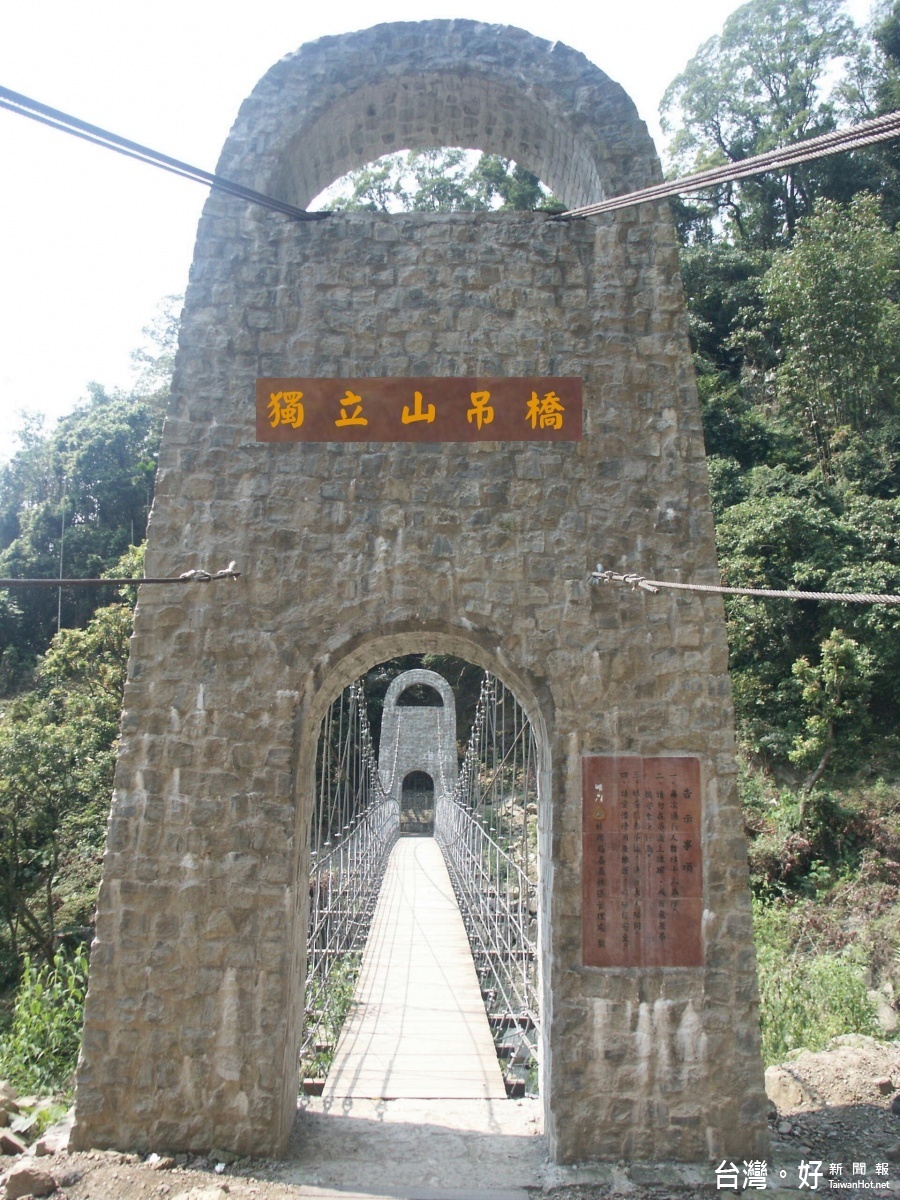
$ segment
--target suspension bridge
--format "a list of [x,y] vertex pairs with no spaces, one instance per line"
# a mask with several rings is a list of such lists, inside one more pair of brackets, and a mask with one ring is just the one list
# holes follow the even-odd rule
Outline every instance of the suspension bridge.
[[[421,685],[433,673],[414,670],[396,678],[388,696],[418,693],[418,706],[384,713],[380,748],[391,763],[380,766],[374,747],[363,680],[348,687],[327,711],[320,732],[312,829],[305,1027],[300,1063],[302,1091],[328,1098],[443,1098],[492,1100],[537,1093],[540,1031],[537,977],[537,751],[531,723],[511,692],[494,675],[484,675],[464,758],[457,764],[454,713],[447,712],[453,694],[440,676],[432,676],[440,690]],[[437,746],[421,744],[430,728]],[[433,772],[407,769],[422,762]]]

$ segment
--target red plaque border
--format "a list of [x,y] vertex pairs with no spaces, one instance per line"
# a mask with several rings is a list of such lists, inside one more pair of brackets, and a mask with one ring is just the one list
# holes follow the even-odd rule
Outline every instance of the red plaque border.
[[256,381],[256,441],[261,442],[539,442],[580,441],[583,435],[582,381],[581,377],[397,377],[354,378],[262,377]]
[[591,967],[698,967],[704,965],[702,930],[703,882],[701,766],[698,757],[678,756],[659,757],[584,755],[582,759],[582,963]]

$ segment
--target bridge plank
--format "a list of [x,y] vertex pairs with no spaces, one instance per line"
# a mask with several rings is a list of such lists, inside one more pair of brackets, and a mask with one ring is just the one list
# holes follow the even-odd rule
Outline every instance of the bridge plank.
[[323,1093],[330,1098],[505,1098],[506,1094],[466,934],[444,861],[436,842],[430,838],[401,838],[392,852],[371,927],[353,1003]]

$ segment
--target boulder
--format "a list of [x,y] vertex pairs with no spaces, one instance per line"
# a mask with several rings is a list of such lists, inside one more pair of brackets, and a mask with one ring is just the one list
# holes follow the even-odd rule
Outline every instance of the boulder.
[[68,1146],[69,1137],[74,1121],[74,1109],[70,1109],[62,1119],[49,1127],[35,1145],[34,1152],[36,1156],[45,1156],[65,1151]]
[[32,1165],[23,1165],[12,1170],[7,1179],[5,1194],[6,1200],[18,1200],[22,1197],[31,1196],[38,1198],[50,1196],[57,1190],[57,1182],[51,1174]]
[[765,1088],[768,1097],[779,1111],[789,1111],[800,1107],[809,1099],[799,1081],[790,1071],[780,1066],[771,1066],[765,1070]]
[[867,995],[874,1008],[876,1020],[885,1034],[892,1036],[896,1034],[900,1028],[900,1015],[894,1007],[890,1000],[882,990],[868,990]]
[[18,1155],[24,1153],[27,1148],[26,1142],[8,1130],[2,1130],[0,1133],[0,1154],[5,1155]]

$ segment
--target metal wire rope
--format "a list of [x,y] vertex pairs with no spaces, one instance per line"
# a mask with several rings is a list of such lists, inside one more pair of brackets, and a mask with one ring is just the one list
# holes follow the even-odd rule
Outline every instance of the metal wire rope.
[[105,578],[0,578],[0,588],[28,587],[32,586],[39,587],[66,588],[82,586],[113,586],[155,584],[174,584],[207,583],[224,579],[237,580],[241,575],[231,563],[229,567],[214,573],[199,569],[194,569],[173,577]]
[[[467,931],[499,1052],[509,1057],[503,1070],[511,1089],[524,1086],[515,1071],[539,1059],[539,1006],[537,990],[537,954],[533,910],[536,879],[528,850],[528,809],[536,797],[532,729],[520,705],[496,677],[484,674],[469,740],[454,793],[443,791],[436,801],[435,836],[444,854]],[[490,828],[480,808],[490,808]]]
[[310,212],[247,187],[234,181],[201,169],[101,128],[0,85],[0,107],[113,151],[238,198],[299,220],[320,220],[331,216],[329,211]]
[[[438,772],[440,781],[441,795],[453,791],[448,786],[444,770],[444,753],[442,729],[442,724],[440,719],[436,722],[438,751]],[[454,756],[456,753],[456,747],[453,748]]]
[[[594,215],[660,199],[797,165],[819,158],[858,149],[900,136],[900,112],[894,112],[849,128],[807,139],[758,155],[589,205],[582,206],[551,216],[550,220],[567,220]],[[334,215],[328,211],[307,211],[191,165],[91,124],[0,85],[0,107],[150,165],[299,220],[320,220]]]
[[311,820],[310,906],[307,943],[306,1019],[300,1057],[304,1078],[320,1078],[327,1072],[346,1009],[346,999],[354,981],[390,850],[399,833],[399,810],[381,787],[371,736],[362,681],[358,681],[345,690],[328,709],[322,721],[317,756],[317,787]]
[[900,111],[886,115],[847,129],[825,134],[744,159],[595,203],[568,210],[551,218],[556,221],[591,216],[685,193],[697,191],[713,185],[735,181],[801,164],[816,159],[861,148],[900,136]]
[[[393,750],[393,755],[390,778],[387,784],[380,783],[380,785],[388,796],[392,794],[395,782],[399,751],[399,745],[401,729],[401,718],[398,711],[396,723],[396,733]],[[381,748],[379,745],[379,755],[378,760],[380,772],[380,754]],[[382,732],[383,730],[383,721],[382,723]]]
[[638,573],[619,573],[604,569],[599,563],[591,575],[591,581],[597,584],[608,582],[620,583],[654,593],[663,588],[702,593],[796,600],[809,600],[844,603],[900,605],[900,595],[869,593],[844,593],[811,591],[792,589],[787,590],[731,587],[727,586],[683,583],[648,579]]

